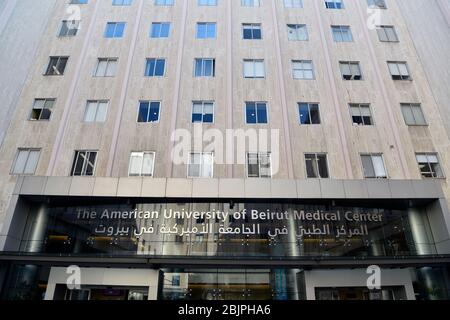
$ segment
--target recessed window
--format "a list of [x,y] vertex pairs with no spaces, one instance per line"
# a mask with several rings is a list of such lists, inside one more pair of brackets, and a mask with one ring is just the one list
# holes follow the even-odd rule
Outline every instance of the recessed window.
[[217,6],[217,0],[198,0],[198,5],[201,6]]
[[122,38],[124,34],[126,23],[124,22],[108,22],[106,27],[105,34],[104,33],[105,38]]
[[56,100],[54,99],[35,99],[33,105],[32,111],[30,116],[30,120],[40,121],[45,120],[49,120],[51,116],[52,110]]
[[247,153],[247,174],[248,178],[272,178],[271,163],[271,153]]
[[305,154],[305,162],[306,168],[307,178],[329,178],[328,166],[327,159],[327,155],[323,153],[307,153],[309,154]]
[[260,0],[241,0],[241,6],[248,7],[259,7],[260,5]]
[[94,74],[95,77],[114,77],[116,73],[117,66],[118,60],[117,58],[99,58],[97,62],[96,68]]
[[315,103],[298,103],[299,112],[300,120],[300,124],[307,125],[316,124],[320,124],[321,122],[319,110],[319,104]]
[[214,102],[206,101],[195,101],[193,102],[192,113],[192,123],[213,123],[214,121]]
[[339,61],[341,74],[344,80],[360,80],[362,79],[362,75],[360,66],[359,62],[341,61],[340,63]]
[[72,168],[71,172],[71,176],[93,176],[95,171],[96,161],[98,151],[93,151],[81,150],[79,151],[75,151],[74,159]]
[[303,8],[303,0],[284,0],[284,7],[287,8]]
[[264,78],[265,76],[265,69],[264,60],[260,59],[248,59],[244,60],[244,78]]
[[427,178],[444,178],[444,175],[441,167],[439,162],[438,155],[435,153],[417,153],[416,157],[422,177]]
[[371,115],[370,105],[368,104],[350,104],[350,112],[352,119],[353,124],[356,125],[360,125],[364,126],[369,125],[373,125],[372,114]]
[[106,121],[107,115],[108,105],[108,101],[104,100],[100,101],[88,101],[87,103],[85,112],[84,117],[84,122],[94,122],[101,123]]
[[332,26],[332,32],[333,38],[335,42],[351,42],[353,41],[353,37],[349,26]]
[[132,152],[130,157],[129,172],[129,176],[143,176],[152,177],[153,175],[154,168],[155,152]]
[[78,20],[63,20],[61,26],[59,34],[60,37],[72,37],[76,35],[79,29],[80,23],[80,21]]
[[145,76],[148,77],[163,77],[165,73],[165,69],[166,63],[165,59],[149,58],[146,63]]
[[363,154],[362,156],[361,154],[361,159],[363,167],[364,175],[365,178],[387,178],[387,175],[382,154]]
[[197,39],[215,39],[216,37],[216,23],[212,22],[203,22],[201,23],[197,23]]
[[397,35],[393,26],[377,26],[377,33],[380,41],[383,42],[397,42],[399,41]]
[[409,73],[408,67],[406,62],[388,62],[388,65],[391,76],[393,80],[411,80],[411,77]]
[[248,40],[258,40],[262,39],[262,35],[261,24],[243,24],[243,39]]
[[314,79],[314,73],[313,64],[311,60],[296,60],[292,61],[293,74],[293,78],[295,79],[312,80]]
[[57,56],[53,56],[55,57],[50,57],[50,59],[45,75],[51,76],[55,76],[63,75],[69,58],[67,57]]
[[343,9],[344,7],[343,0],[325,0],[325,7],[328,9]]
[[160,112],[161,102],[159,101],[140,101],[139,103],[138,114],[138,118],[137,122],[140,123],[147,123],[158,122],[160,117]]
[[289,24],[287,25],[288,35],[288,39],[292,41],[307,41],[308,39],[308,34],[306,25],[302,24]]
[[410,126],[423,126],[427,125],[426,120],[424,115],[420,104],[410,104],[402,103],[401,106],[402,113],[406,124]]
[[198,58],[196,59],[195,60],[195,65],[194,76],[197,77],[214,77],[215,75],[215,59],[211,58]]
[[173,6],[175,0],[155,0],[155,6]]
[[387,7],[385,1],[386,0],[367,0],[368,7],[371,8],[382,9],[386,9]]
[[16,157],[11,170],[11,174],[16,175],[34,175],[36,170],[40,155],[40,149],[20,148],[22,149],[18,149]]
[[188,172],[188,178],[213,178],[213,153],[192,153],[189,155]]
[[151,37],[154,38],[168,38],[170,33],[170,23],[166,22],[154,22],[156,23],[152,23],[151,32]]
[[265,102],[246,102],[246,123],[249,124],[267,124],[268,122],[268,118],[267,103]]

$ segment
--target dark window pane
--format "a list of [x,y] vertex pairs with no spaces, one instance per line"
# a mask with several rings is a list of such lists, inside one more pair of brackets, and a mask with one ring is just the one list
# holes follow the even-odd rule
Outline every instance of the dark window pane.
[[141,102],[139,107],[138,122],[146,122],[148,121],[149,107],[149,103],[147,102]]
[[244,37],[244,39],[252,39],[252,30],[250,29],[244,29],[243,35]]
[[258,123],[266,123],[268,122],[267,115],[267,109],[265,104],[258,104],[257,107],[257,117]]
[[311,122],[309,114],[309,109],[308,104],[304,103],[301,103],[299,106],[300,119],[300,123],[303,124],[311,124]]
[[158,102],[153,102],[152,104],[151,102],[149,117],[149,122],[157,122],[159,119],[160,106]]
[[158,60],[157,60],[155,72],[155,76],[163,76],[164,74],[165,64],[165,60],[161,59],[160,59]]
[[247,103],[246,110],[246,115],[247,123],[251,124],[255,124],[257,123],[256,112],[256,108],[254,103]]
[[320,124],[320,117],[319,106],[316,104],[312,104],[311,106],[310,104],[310,108],[311,122],[313,124]]
[[328,178],[329,174],[328,176],[327,160],[326,155],[318,155],[317,158],[318,158],[318,162],[319,174],[321,178]]

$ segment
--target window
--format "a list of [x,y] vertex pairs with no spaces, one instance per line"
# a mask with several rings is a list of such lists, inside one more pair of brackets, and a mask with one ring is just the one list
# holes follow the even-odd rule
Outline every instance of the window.
[[391,76],[393,80],[409,80],[411,79],[408,68],[406,62],[388,62],[388,65]]
[[78,20],[63,20],[62,23],[59,34],[60,37],[71,37],[76,35],[78,31],[80,23],[80,21]]
[[51,116],[52,110],[56,100],[54,99],[35,99],[30,117],[30,120],[40,121],[45,120],[49,120]]
[[71,176],[92,176],[94,175],[97,156],[97,151],[90,151],[83,150],[79,151],[75,151],[75,155],[71,172]]
[[369,104],[350,104],[350,111],[353,123],[353,124],[358,125],[373,125],[372,117],[371,113],[370,106]]
[[128,6],[132,4],[132,0],[113,0],[113,5],[116,6]]
[[401,104],[401,108],[402,112],[406,125],[412,126],[416,125],[419,126],[423,126],[427,125],[426,120],[422,111],[421,105],[419,104],[411,104],[407,103],[409,104]]
[[272,178],[271,165],[271,153],[247,153],[247,178]]
[[137,122],[140,123],[147,123],[158,122],[160,117],[160,112],[161,102],[157,101],[140,101],[139,104],[138,114],[138,118]]
[[198,0],[198,5],[201,6],[217,6],[217,0]]
[[45,73],[45,75],[63,75],[68,61],[68,57],[54,56],[56,57],[50,57],[50,59],[49,64]]
[[241,0],[241,6],[248,7],[259,7],[260,5],[260,0]]
[[340,66],[341,75],[344,80],[362,80],[362,75],[359,62],[340,61],[342,62],[339,62]]
[[257,40],[262,39],[262,33],[261,24],[255,24],[257,23],[253,24],[243,24],[243,39],[248,40]]
[[319,110],[319,104],[315,103],[298,103],[300,124],[308,125],[315,124],[320,124],[321,122]]
[[264,78],[265,76],[265,69],[264,60],[255,60],[247,59],[249,60],[244,60],[244,78]]
[[249,124],[267,124],[268,122],[267,102],[246,102],[246,123]]
[[363,154],[362,156],[361,154],[361,159],[363,167],[364,177],[367,178],[387,178],[387,175],[382,154]]
[[170,6],[174,5],[174,0],[155,0],[155,5],[158,6]]
[[209,23],[197,23],[197,39],[212,39],[216,38],[216,23],[211,23],[213,22]]
[[145,74],[146,77],[163,77],[165,73],[165,59],[149,58],[146,63],[146,67]]
[[368,7],[373,8],[382,9],[386,9],[387,7],[385,1],[386,0],[367,0],[368,6]]
[[309,154],[305,154],[305,159],[307,178],[329,178],[327,159],[327,155],[326,154],[318,153],[307,153]]
[[198,58],[196,59],[195,60],[195,65],[194,76],[197,77],[214,77],[215,75],[215,59],[211,58]]
[[343,9],[344,7],[343,0],[325,0],[325,5],[327,9]]
[[130,157],[129,172],[129,176],[146,176],[153,177],[154,168],[155,152],[132,152]]
[[417,153],[416,157],[422,177],[427,178],[444,178],[444,176],[443,172],[439,163],[438,157],[436,153]]
[[308,34],[306,25],[302,24],[289,24],[287,25],[288,35],[288,39],[292,41],[307,41],[308,39]]
[[214,121],[214,102],[196,101],[193,102],[192,113],[192,123],[213,123]]
[[106,121],[108,106],[108,101],[88,101],[87,103],[85,112],[84,117],[84,122],[96,122],[100,123]]
[[188,178],[213,178],[213,153],[191,153],[189,157],[188,170]]
[[331,26],[332,30],[333,38],[335,42],[351,42],[353,41],[353,37],[349,26]]
[[40,149],[20,148],[18,151],[11,170],[11,174],[16,175],[34,175],[36,170],[40,155]]
[[313,64],[311,60],[294,60],[293,62],[292,60],[293,70],[293,78],[296,79],[312,80],[314,79],[314,75]]
[[105,34],[104,33],[105,38],[122,38],[124,34],[126,22],[108,22],[106,27]]
[[377,33],[380,41],[385,42],[399,42],[398,37],[393,26],[377,26]]
[[303,1],[301,0],[284,0],[284,7],[287,8],[303,8]]
[[152,23],[151,32],[151,38],[168,38],[170,33],[170,23],[166,22],[154,22],[156,23]]
[[94,74],[95,77],[114,77],[116,72],[118,60],[117,58],[99,58],[97,64]]

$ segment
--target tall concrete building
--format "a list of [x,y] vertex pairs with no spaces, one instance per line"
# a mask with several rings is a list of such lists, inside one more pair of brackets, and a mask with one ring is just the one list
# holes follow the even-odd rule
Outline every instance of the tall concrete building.
[[[450,189],[447,178],[450,174],[450,2],[446,0],[44,0],[4,0],[0,2],[0,146],[0,286],[2,299],[107,299],[450,299]],[[368,276],[380,276],[380,288],[367,288]]]

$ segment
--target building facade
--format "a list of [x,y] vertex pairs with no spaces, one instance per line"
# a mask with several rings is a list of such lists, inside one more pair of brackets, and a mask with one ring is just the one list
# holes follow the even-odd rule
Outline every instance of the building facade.
[[[450,189],[447,179],[450,171],[449,42],[450,1],[444,0],[70,0],[16,1],[0,0],[0,77],[3,106],[0,110],[0,285],[3,299],[212,299],[450,299]],[[380,270],[380,288],[368,289],[367,279]]]

